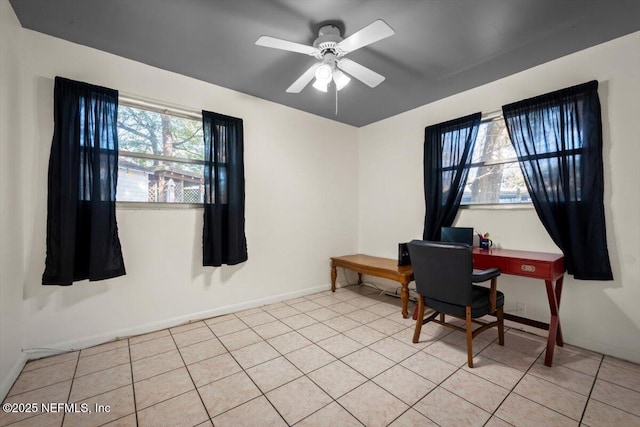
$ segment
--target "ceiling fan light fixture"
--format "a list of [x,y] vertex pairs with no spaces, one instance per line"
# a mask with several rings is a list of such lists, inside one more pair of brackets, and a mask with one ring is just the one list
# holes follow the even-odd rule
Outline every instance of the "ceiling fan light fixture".
[[337,89],[339,91],[342,89],[350,82],[351,78],[346,75],[346,74],[339,70],[335,70],[333,73],[333,79]]
[[312,86],[316,89],[322,92],[327,92],[328,88],[328,82],[326,82],[316,79]]
[[324,63],[318,67],[315,72],[316,81],[324,84],[328,84],[332,79],[333,72],[331,65],[327,63]]

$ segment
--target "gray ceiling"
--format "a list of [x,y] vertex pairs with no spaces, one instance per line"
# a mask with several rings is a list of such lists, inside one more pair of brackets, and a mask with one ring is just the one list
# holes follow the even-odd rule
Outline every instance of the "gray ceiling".
[[[640,0],[295,0],[9,0],[23,27],[88,46],[355,126],[362,126],[632,32],[640,30]],[[311,45],[322,22],[339,23],[346,37],[377,19],[382,19],[396,31],[395,35],[352,53],[348,57],[385,76],[387,80],[373,89],[355,80],[339,93],[339,115],[335,115],[335,92],[320,93],[310,85],[299,94],[289,94],[284,90],[316,60],[304,55],[254,46],[258,36],[266,35]]]

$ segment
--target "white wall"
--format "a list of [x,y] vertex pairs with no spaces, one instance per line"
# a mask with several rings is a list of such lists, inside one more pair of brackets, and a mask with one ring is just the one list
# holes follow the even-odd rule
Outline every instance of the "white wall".
[[[560,314],[565,342],[640,363],[640,194],[638,188],[640,174],[640,33],[636,33],[556,60],[362,128],[359,134],[359,248],[361,252],[381,256],[396,257],[398,243],[421,237],[425,212],[422,180],[424,127],[478,111],[489,112],[499,109],[505,104],[595,79],[600,82],[599,92],[603,112],[604,144],[605,209],[609,251],[615,280],[608,282],[574,280],[572,276],[566,276]],[[455,225],[475,227],[478,231],[491,233],[493,239],[500,247],[560,253],[546,233],[533,209],[515,210],[492,210],[470,209],[460,211]],[[514,308],[517,301],[527,303],[527,317],[548,322],[549,313],[543,284],[526,279],[502,275],[499,286],[506,293],[507,309]]]
[[22,320],[23,247],[22,240],[23,223],[22,216],[22,189],[18,177],[22,172],[20,166],[20,135],[18,126],[13,126],[19,119],[20,77],[21,29],[18,21],[8,1],[2,0],[0,4],[0,191],[0,276],[0,396],[4,396],[17,376],[26,357],[21,353],[23,327]]
[[[25,104],[20,142],[26,167],[22,177],[25,181],[24,219],[26,230],[24,254],[27,270],[24,286],[24,348],[66,349],[100,342],[116,337],[173,325],[177,323],[328,288],[330,281],[329,257],[337,254],[355,252],[357,245],[357,129],[352,127],[226,89],[28,30],[22,30],[25,55],[23,70]],[[117,89],[123,93],[196,110],[205,109],[245,119],[246,225],[249,261],[236,267],[202,268],[202,209],[151,210],[117,209],[117,218],[127,272],[126,276],[102,282],[81,282],[69,287],[44,287],[40,283],[45,257],[47,167],[52,136],[53,86],[56,75]]]

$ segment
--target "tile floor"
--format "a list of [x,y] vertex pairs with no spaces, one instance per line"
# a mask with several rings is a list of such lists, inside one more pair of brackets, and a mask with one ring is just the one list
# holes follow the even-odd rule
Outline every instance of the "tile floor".
[[[545,341],[537,336],[508,329],[504,348],[496,345],[497,331],[486,331],[474,340],[475,369],[467,368],[464,334],[433,324],[425,325],[419,344],[411,344],[414,323],[400,316],[399,301],[366,287],[351,286],[257,308],[201,321],[30,362],[25,367],[4,403],[48,404],[57,413],[0,413],[0,425],[19,426],[262,426],[452,426],[640,426],[640,366],[570,346],[557,348],[553,369],[543,365]],[[74,402],[78,406],[66,408],[52,403]]]

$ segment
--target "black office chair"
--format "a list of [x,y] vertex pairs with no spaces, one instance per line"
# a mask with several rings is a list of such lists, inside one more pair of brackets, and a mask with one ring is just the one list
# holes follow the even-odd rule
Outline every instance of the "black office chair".
[[[468,366],[473,368],[472,338],[491,327],[498,326],[499,344],[504,346],[504,325],[503,316],[504,294],[497,290],[497,278],[500,274],[500,270],[496,268],[473,272],[472,246],[459,243],[448,243],[413,240],[408,244],[418,295],[418,309],[416,326],[413,339],[414,344],[418,342],[422,325],[432,321],[465,332],[467,337]],[[445,315],[449,315],[465,320],[466,324],[464,328],[445,322]],[[498,319],[494,322],[486,322],[476,319],[488,314],[494,314]],[[487,281],[491,279],[491,289],[472,284]],[[425,306],[436,311],[424,319]],[[473,330],[472,323],[483,325]],[[441,319],[435,319],[439,315]]]

